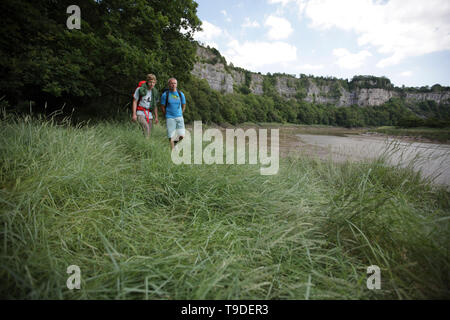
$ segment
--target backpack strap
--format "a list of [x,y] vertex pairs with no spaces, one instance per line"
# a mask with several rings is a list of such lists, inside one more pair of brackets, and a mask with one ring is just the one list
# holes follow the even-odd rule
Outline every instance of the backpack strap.
[[166,94],[165,109],[167,109],[169,97],[170,90],[168,89],[167,88]]
[[[167,108],[169,97],[170,90],[168,88],[166,92],[166,97],[165,108]],[[180,99],[180,103],[181,101],[181,93],[177,88],[177,92]]]
[[146,117],[147,123],[150,123],[150,117],[151,111],[140,106],[138,106],[137,109],[137,111],[141,111],[144,112],[144,113]]

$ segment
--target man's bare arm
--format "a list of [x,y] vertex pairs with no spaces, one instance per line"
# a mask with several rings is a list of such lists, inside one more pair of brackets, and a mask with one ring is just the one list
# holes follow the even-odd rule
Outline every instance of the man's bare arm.
[[154,110],[155,118],[155,122],[157,125],[159,121],[158,118],[158,108],[156,104]]
[[133,98],[132,111],[132,121],[136,121],[137,119],[136,113],[137,107],[137,100]]

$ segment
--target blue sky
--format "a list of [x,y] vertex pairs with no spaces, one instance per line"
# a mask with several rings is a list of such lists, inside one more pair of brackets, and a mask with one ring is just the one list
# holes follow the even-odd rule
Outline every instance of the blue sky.
[[263,74],[277,72],[298,75],[302,73],[318,76],[330,76],[349,80],[355,75],[365,75],[386,76],[397,86],[408,86],[417,87],[437,84],[450,86],[450,0],[237,0],[195,0],[198,4],[198,15],[202,22],[203,31],[195,34],[194,38],[204,44],[217,48],[225,58],[235,66]]

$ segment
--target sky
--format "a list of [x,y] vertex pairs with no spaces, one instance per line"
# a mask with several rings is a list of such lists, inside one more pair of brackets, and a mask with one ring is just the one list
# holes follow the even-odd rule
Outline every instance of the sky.
[[396,86],[418,87],[437,84],[450,87],[450,0],[194,0],[198,3],[197,14],[202,22],[203,31],[194,33],[194,39],[219,50],[229,63],[253,72],[269,73],[285,73],[297,76],[301,74],[349,79],[356,75],[386,76]]

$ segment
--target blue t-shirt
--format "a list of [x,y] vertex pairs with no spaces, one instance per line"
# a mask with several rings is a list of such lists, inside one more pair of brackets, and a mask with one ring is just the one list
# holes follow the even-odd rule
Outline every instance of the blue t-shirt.
[[187,103],[186,102],[185,97],[183,93],[181,92],[180,91],[181,99],[177,91],[173,92],[171,91],[167,91],[162,94],[160,103],[165,107],[167,94],[169,94],[169,98],[166,110],[166,118],[173,118],[182,117],[182,105]]

